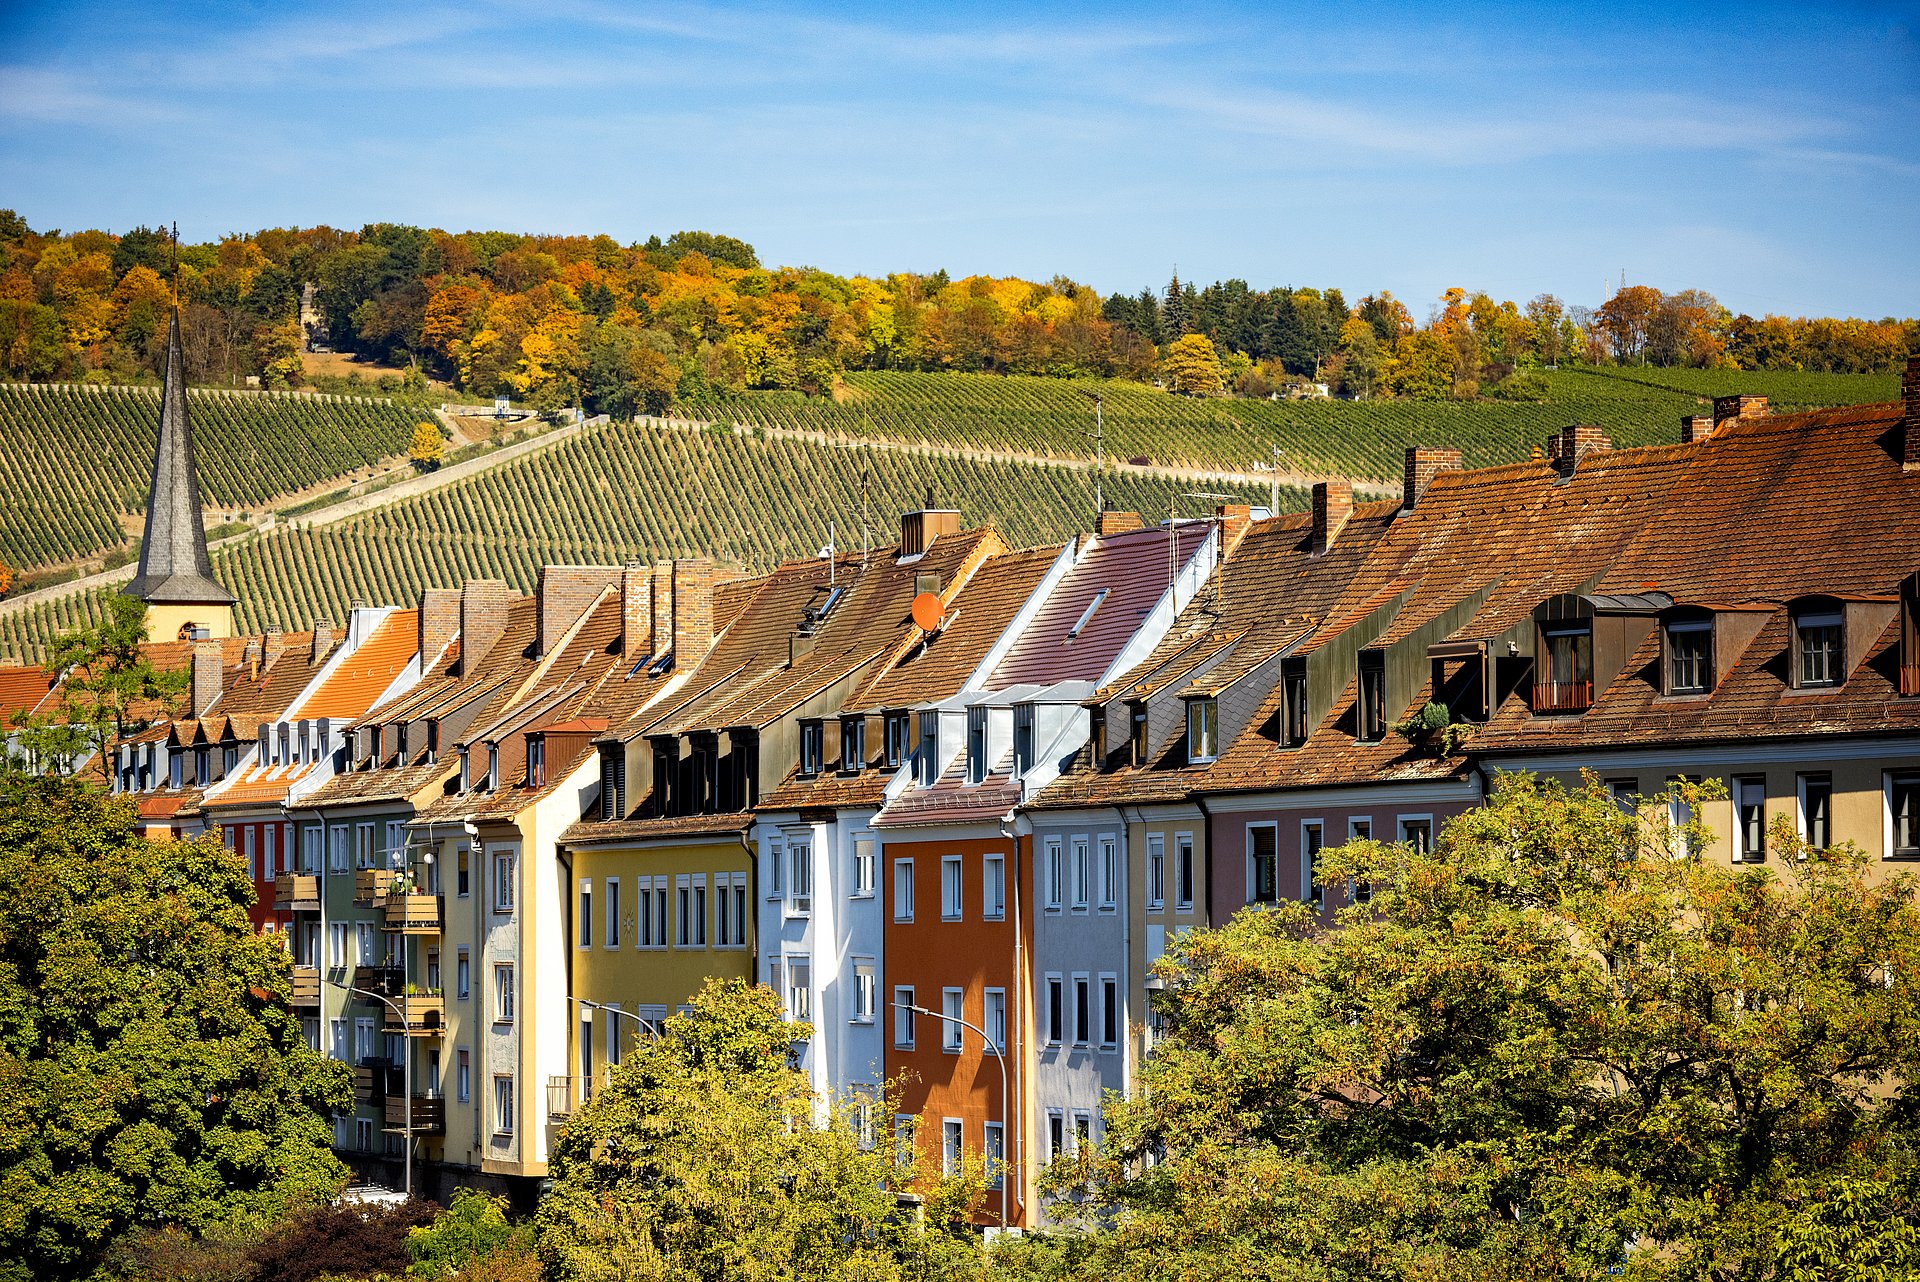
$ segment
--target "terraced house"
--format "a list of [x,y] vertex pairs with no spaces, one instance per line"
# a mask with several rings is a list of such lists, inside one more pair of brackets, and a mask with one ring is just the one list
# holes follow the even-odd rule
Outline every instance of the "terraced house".
[[[217,827],[264,891],[256,922],[288,937],[312,1039],[359,1068],[360,1104],[338,1123],[342,1152],[395,1180],[403,1152],[425,1160],[420,1187],[536,1188],[556,1132],[634,1044],[715,976],[766,983],[814,1033],[794,1048],[824,1102],[845,1098],[864,1135],[935,1171],[983,1156],[1006,1191],[1010,1227],[1047,1222],[1031,1191],[1041,1163],[1100,1140],[1103,1093],[1132,1091],[1153,1048],[1155,964],[1183,933],[1288,900],[1311,903],[1327,927],[1371,892],[1321,876],[1321,852],[1355,838],[1426,844],[1509,769],[1601,778],[1633,807],[1675,782],[1718,781],[1727,798],[1698,802],[1712,842],[1685,855],[1745,864],[1779,861],[1782,837],[1861,847],[1881,870],[1920,860],[1920,358],[1897,403],[1773,416],[1759,397],[1723,397],[1664,446],[1617,450],[1598,428],[1569,426],[1523,460],[1467,471],[1453,450],[1409,449],[1399,497],[1360,503],[1340,481],[1315,486],[1311,512],[1260,517],[1241,507],[1152,526],[1111,511],[1066,544],[1019,550],[932,503],[903,517],[897,546],[791,562],[749,578],[697,557],[650,565],[545,567],[533,598],[481,581],[291,636],[163,638],[150,653],[193,677],[186,707],[114,747],[100,769],[160,838]],[[58,709],[56,676],[0,671],[0,706]]]

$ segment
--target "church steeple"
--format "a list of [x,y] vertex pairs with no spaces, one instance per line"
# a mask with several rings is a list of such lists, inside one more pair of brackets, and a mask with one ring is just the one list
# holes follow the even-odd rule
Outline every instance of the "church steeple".
[[162,642],[200,634],[212,639],[231,636],[234,596],[214,580],[202,515],[177,314],[175,310],[170,323],[158,435],[138,574],[126,590],[128,594],[148,603],[148,639]]

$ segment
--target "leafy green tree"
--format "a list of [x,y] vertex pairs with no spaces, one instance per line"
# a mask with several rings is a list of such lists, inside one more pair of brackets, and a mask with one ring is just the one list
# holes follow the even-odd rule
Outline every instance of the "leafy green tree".
[[464,1274],[474,1262],[499,1254],[529,1252],[533,1240],[530,1226],[516,1226],[508,1220],[505,1200],[465,1188],[455,1190],[449,1207],[435,1216],[431,1224],[414,1227],[408,1233],[406,1246],[412,1260],[408,1275],[428,1279],[450,1278]]
[[13,776],[0,787],[0,1006],[0,1280],[85,1277],[115,1238],[137,1227],[173,1226],[195,1235],[243,1220],[260,1221],[336,1190],[346,1173],[332,1153],[328,1113],[351,1107],[350,1070],[309,1050],[289,1003],[289,956],[277,941],[255,933],[246,916],[254,891],[243,867],[212,832],[187,842],[152,842],[139,835],[134,806],[72,780]]
[[1224,386],[1225,372],[1219,356],[1212,343],[1204,335],[1188,334],[1166,345],[1160,355],[1160,367],[1169,387],[1175,391],[1202,394],[1217,392]]
[[97,625],[83,626],[57,637],[48,651],[47,667],[64,674],[58,710],[34,722],[17,721],[11,747],[25,756],[24,762],[8,751],[5,768],[66,773],[92,755],[100,761],[111,744],[171,713],[185,692],[191,675],[187,668],[158,669],[142,646],[146,639],[146,605],[121,593],[105,597],[106,615]]
[[555,1145],[550,1166],[554,1186],[537,1213],[538,1247],[549,1282],[627,1279],[886,1279],[942,1276],[955,1269],[976,1275],[983,1257],[960,1220],[979,1204],[984,1189],[977,1177],[928,1186],[919,1215],[898,1198],[913,1178],[879,1147],[865,1147],[847,1109],[825,1108],[792,1060],[793,1042],[811,1036],[810,1027],[785,1023],[779,1001],[769,990],[742,982],[710,980],[689,1008],[667,1019],[661,1037],[641,1043],[613,1072],[609,1083],[572,1116]]
[[1243,911],[1221,929],[1185,936],[1163,964],[1165,1029],[1134,1098],[1111,1108],[1106,1143],[1084,1170],[1054,1173],[1054,1188],[1085,1193],[1087,1213],[1114,1227],[1096,1239],[1085,1276],[1155,1273],[1192,1279],[1595,1276],[1616,1266],[1640,1278],[1763,1277],[1803,1207],[1844,1178],[1870,1177],[1913,1151],[1915,1123],[1907,1087],[1920,1063],[1920,908],[1907,878],[1870,883],[1858,851],[1807,852],[1779,829],[1780,868],[1715,866],[1685,854],[1705,838],[1697,827],[1669,829],[1662,797],[1631,818],[1596,780],[1578,790],[1518,775],[1503,779],[1487,806],[1450,822],[1431,852],[1362,842],[1322,855],[1322,882],[1367,885],[1373,894],[1324,931],[1305,905]]

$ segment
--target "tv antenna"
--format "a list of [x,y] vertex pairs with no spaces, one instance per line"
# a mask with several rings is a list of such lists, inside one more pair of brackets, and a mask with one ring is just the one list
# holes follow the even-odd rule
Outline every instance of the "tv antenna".
[[1096,411],[1096,431],[1090,434],[1082,432],[1083,437],[1091,437],[1096,443],[1095,493],[1096,503],[1096,516],[1105,512],[1103,485],[1104,454],[1103,397],[1101,393],[1079,389],[1074,389],[1094,403]]

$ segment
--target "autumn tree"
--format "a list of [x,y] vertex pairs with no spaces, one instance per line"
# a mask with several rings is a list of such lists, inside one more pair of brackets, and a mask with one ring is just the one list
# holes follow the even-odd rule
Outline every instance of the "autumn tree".
[[1651,332],[1662,301],[1661,291],[1649,286],[1637,285],[1620,289],[1597,310],[1595,317],[1598,328],[1609,344],[1613,358],[1621,364],[1638,364],[1644,361]]
[[445,440],[440,427],[434,422],[423,420],[415,424],[410,441],[409,458],[412,464],[421,471],[430,471],[439,467],[444,458]]
[[1430,330],[1419,330],[1401,336],[1392,349],[1392,354],[1381,366],[1381,386],[1393,396],[1414,400],[1444,400],[1453,394],[1456,350],[1446,339]]
[[1192,394],[1208,394],[1220,391],[1224,385],[1224,368],[1213,343],[1203,335],[1189,334],[1170,342],[1161,351],[1159,364],[1162,376],[1171,390]]

